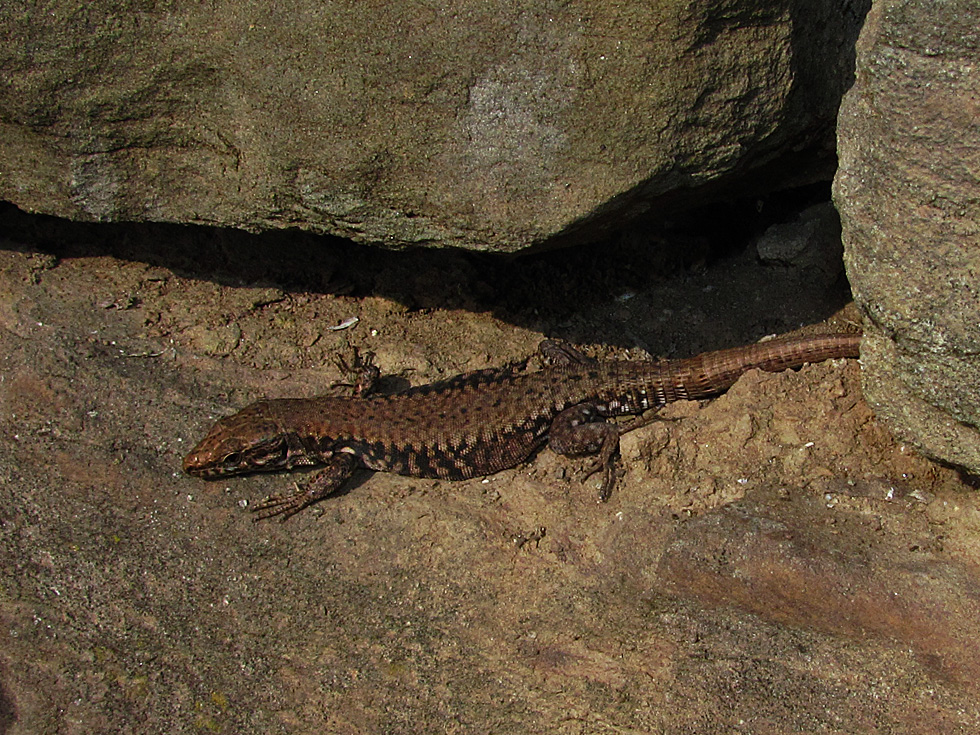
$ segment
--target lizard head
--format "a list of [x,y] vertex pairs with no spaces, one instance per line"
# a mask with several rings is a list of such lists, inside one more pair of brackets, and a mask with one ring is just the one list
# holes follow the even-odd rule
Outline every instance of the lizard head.
[[290,466],[290,453],[286,435],[271,415],[267,401],[253,404],[233,415],[218,421],[192,451],[186,455],[183,461],[184,473],[207,479],[214,479],[231,475],[285,469]]

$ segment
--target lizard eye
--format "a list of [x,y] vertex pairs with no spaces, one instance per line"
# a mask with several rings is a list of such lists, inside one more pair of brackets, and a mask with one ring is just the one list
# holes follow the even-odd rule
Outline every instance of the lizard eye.
[[239,452],[233,452],[225,456],[224,460],[224,464],[240,465],[242,456]]

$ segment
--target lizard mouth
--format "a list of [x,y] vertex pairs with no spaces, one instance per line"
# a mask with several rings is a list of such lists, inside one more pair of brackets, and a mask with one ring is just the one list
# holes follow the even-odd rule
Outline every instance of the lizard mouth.
[[185,473],[192,476],[209,479],[218,477],[227,473],[220,467],[211,464],[211,458],[195,450],[186,455],[183,460],[182,468]]

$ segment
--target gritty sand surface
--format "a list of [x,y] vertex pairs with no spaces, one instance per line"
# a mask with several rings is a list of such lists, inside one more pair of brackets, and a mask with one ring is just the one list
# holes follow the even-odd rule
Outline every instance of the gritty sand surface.
[[829,329],[844,328],[854,313],[834,314],[847,298],[802,267],[762,265],[751,251],[721,259],[700,256],[697,243],[672,260],[621,246],[544,254],[508,265],[450,253],[383,254],[288,233],[259,237],[173,227],[85,227],[29,218],[6,209],[0,269],[0,733],[761,733],[966,733],[980,730],[980,585],[980,499],[968,480],[894,442],[862,402],[858,361],[832,361],[777,375],[752,372],[720,399],[669,405],[658,422],[625,436],[618,485],[609,503],[597,504],[582,461],[542,452],[531,463],[490,477],[452,483],[363,472],[347,490],[284,523],[253,523],[248,508],[268,493],[289,489],[290,476],[264,475],[208,483],[181,475],[180,459],[215,420],[262,396],[313,396],[342,379],[335,356],[372,350],[392,389],[527,358],[543,336],[563,336],[601,358],[680,357],[831,319]]

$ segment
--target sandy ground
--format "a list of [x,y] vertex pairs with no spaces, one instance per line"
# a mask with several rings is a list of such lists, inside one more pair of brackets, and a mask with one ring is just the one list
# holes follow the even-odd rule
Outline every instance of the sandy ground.
[[8,207],[1,212],[0,273],[0,733],[600,733],[975,732],[979,729],[980,499],[968,480],[894,442],[862,402],[858,361],[832,361],[777,375],[753,372],[715,401],[672,403],[663,418],[623,439],[620,481],[609,503],[598,504],[581,462],[542,452],[532,463],[493,476],[454,483],[363,472],[347,490],[286,522],[253,523],[248,506],[290,484],[287,475],[265,475],[208,483],[181,475],[180,459],[215,420],[262,396],[316,396],[342,378],[334,358],[355,346],[375,353],[390,389],[524,359],[544,335],[566,338],[601,358],[679,357],[829,320],[823,328],[846,328],[855,318],[833,266],[760,262],[752,248],[719,259],[706,236],[626,237],[598,246],[504,262],[451,253],[389,254],[294,233],[260,236],[167,226],[81,226],[22,215]]

